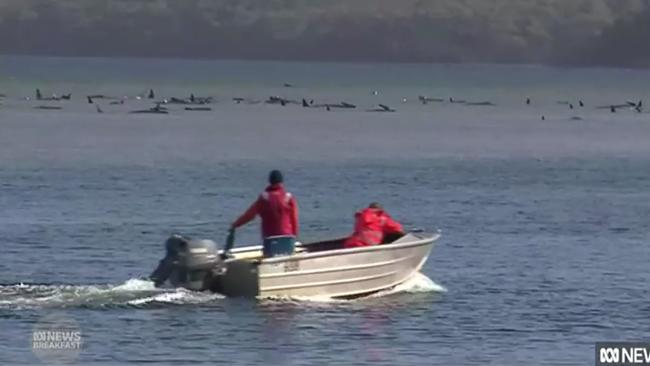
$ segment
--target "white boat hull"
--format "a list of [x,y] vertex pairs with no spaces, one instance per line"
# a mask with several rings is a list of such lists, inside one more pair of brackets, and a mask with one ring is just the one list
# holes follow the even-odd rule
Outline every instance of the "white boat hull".
[[218,277],[217,291],[232,296],[289,297],[305,297],[324,296],[333,298],[362,296],[394,287],[406,281],[418,271],[426,261],[439,235],[423,234],[409,234],[390,244],[359,248],[324,250],[316,248],[331,245],[340,247],[340,241],[336,241],[308,244],[298,248],[298,253],[291,256],[260,259],[254,259],[259,251],[259,247],[242,248],[235,251],[235,258],[227,261],[224,276]]

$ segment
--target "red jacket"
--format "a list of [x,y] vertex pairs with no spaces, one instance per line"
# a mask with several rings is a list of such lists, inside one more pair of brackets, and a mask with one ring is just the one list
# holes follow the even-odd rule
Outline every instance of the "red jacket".
[[289,235],[298,236],[298,209],[296,200],[290,193],[286,192],[282,184],[269,185],[265,190],[243,215],[236,220],[232,225],[236,228],[245,225],[259,215],[262,220],[262,225],[261,229],[263,238],[274,236]]
[[385,236],[391,234],[398,234],[403,232],[402,224],[394,220],[386,213],[382,209],[367,208],[355,214],[355,227],[354,232],[344,243],[345,248],[361,247],[381,244]]

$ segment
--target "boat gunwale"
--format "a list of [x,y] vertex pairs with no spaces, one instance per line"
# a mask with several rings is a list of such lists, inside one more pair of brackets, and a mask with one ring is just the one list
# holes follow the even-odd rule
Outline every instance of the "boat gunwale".
[[355,248],[345,248],[312,253],[308,252],[300,253],[290,256],[266,258],[259,261],[259,265],[282,263],[283,262],[317,258],[341,255],[355,254],[359,253],[396,250],[419,246],[432,245],[440,238],[440,234],[430,234],[430,236],[413,241],[400,243],[386,244]]

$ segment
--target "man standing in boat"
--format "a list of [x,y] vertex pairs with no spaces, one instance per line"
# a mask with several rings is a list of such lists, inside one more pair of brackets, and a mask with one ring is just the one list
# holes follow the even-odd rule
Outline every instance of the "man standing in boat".
[[285,191],[282,173],[277,170],[272,170],[269,175],[269,186],[261,193],[256,201],[250,206],[248,210],[235,221],[231,226],[231,231],[246,224],[253,220],[256,216],[260,216],[262,222],[261,227],[263,243],[263,252],[265,257],[270,257],[282,255],[289,255],[293,253],[298,232],[298,209],[296,200],[291,193]]
[[402,225],[393,219],[385,212],[380,204],[375,202],[370,204],[369,207],[355,214],[355,225],[354,232],[344,243],[344,248],[349,248],[369,246],[382,244],[387,236],[392,235],[403,235],[404,233]]

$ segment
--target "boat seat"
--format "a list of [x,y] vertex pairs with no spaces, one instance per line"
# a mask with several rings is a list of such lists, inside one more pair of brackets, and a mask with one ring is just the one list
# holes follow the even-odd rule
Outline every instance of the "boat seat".
[[[236,259],[249,260],[253,260],[262,259],[263,257],[263,253],[261,249],[259,250],[242,252],[240,253],[233,253],[233,254]],[[307,251],[308,250],[304,247],[299,245],[295,247],[294,254],[302,253]]]
[[304,244],[302,245],[303,250],[310,253],[317,252],[328,251],[332,250],[343,249],[344,238],[340,239],[333,240]]
[[405,236],[406,235],[398,234],[389,234],[384,237],[384,239],[381,244],[391,244],[396,242]]

